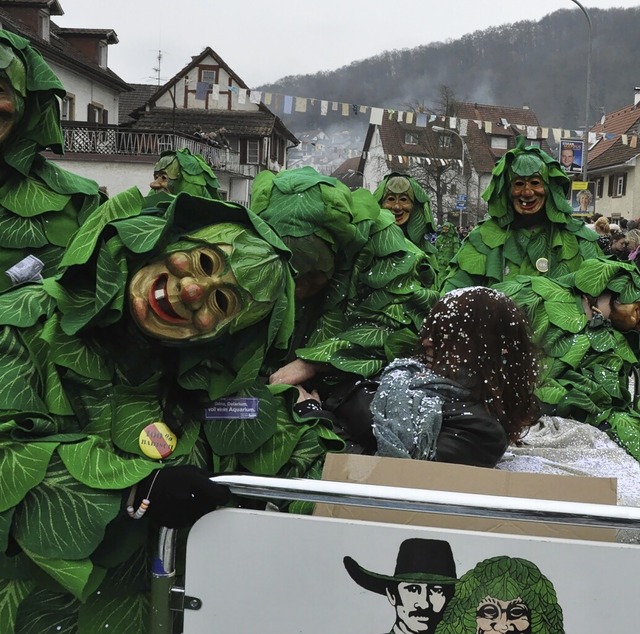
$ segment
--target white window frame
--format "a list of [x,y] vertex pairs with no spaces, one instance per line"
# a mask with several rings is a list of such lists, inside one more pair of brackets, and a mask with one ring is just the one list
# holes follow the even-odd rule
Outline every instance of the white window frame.
[[38,15],[38,26],[39,36],[44,40],[48,42],[50,39],[50,18],[48,12],[44,10],[41,10]]
[[406,131],[405,136],[405,144],[408,145],[417,145],[418,143],[418,137],[414,134]]
[[75,105],[76,99],[74,94],[68,93],[61,99],[61,120],[66,121],[71,121],[75,120]]
[[248,139],[247,142],[247,151],[246,160],[247,164],[259,164],[260,156],[260,141]]
[[108,63],[108,46],[106,42],[100,41],[98,44],[98,64],[102,69],[107,69]]
[[617,197],[622,197],[624,194],[624,175],[618,175],[616,176],[615,187],[615,191],[614,196]]
[[201,70],[201,82],[207,83],[210,89],[212,89],[213,85],[217,83],[217,71],[208,69],[209,70]]

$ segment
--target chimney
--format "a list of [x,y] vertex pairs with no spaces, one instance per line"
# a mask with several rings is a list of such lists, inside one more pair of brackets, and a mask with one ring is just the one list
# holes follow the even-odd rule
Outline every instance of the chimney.
[[530,108],[529,104],[525,103],[525,105],[524,103],[522,107],[523,109],[524,110],[529,110]]
[[637,107],[640,102],[640,86],[636,86],[635,88],[634,86],[634,107]]

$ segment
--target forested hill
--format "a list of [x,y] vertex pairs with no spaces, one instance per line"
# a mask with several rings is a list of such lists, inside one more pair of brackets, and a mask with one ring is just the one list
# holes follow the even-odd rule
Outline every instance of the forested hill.
[[[335,70],[309,75],[287,76],[275,83],[259,87],[263,90],[281,94],[397,109],[425,106],[428,111],[441,112],[441,95],[443,86],[459,101],[520,107],[527,104],[535,111],[542,126],[576,128],[584,125],[588,39],[588,24],[584,15],[577,8],[559,10],[538,21],[523,21],[472,33],[458,39],[406,49],[388,51]],[[591,125],[600,119],[602,109],[608,112],[633,103],[634,87],[640,85],[640,6],[630,9],[587,9],[593,23],[591,89],[589,120]],[[283,115],[283,119],[297,129],[314,127],[322,122],[317,111]],[[294,55],[305,54],[298,42]],[[383,47],[384,37],[379,38]]]

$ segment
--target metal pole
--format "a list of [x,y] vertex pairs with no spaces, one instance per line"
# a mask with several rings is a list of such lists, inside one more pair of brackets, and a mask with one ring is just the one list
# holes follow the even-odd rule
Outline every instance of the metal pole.
[[462,147],[462,154],[461,158],[462,164],[462,171],[464,176],[464,167],[465,147],[465,143],[461,135],[454,130],[445,128],[438,126],[432,126],[432,130],[438,132],[443,132],[455,135],[460,139]]
[[[462,161],[462,175],[464,179],[464,169],[465,147],[465,142],[462,136],[454,130],[446,128],[439,126],[432,126],[432,130],[439,132],[449,133],[455,135],[460,139],[462,148],[461,163]],[[469,181],[471,177],[471,170],[466,180],[466,192],[467,198],[466,203],[468,206],[469,198]],[[459,225],[462,226],[463,215],[464,211],[460,211],[459,218]],[[469,214],[467,211],[467,226],[468,224],[468,218]]]
[[431,513],[507,519],[517,519],[525,521],[613,528],[640,528],[640,507],[624,506],[477,494],[345,482],[241,475],[222,475],[211,478],[215,482],[228,486],[234,494],[255,498],[297,500],[341,504],[352,506],[383,508]]
[[585,122],[583,138],[582,177],[583,182],[587,182],[588,178],[588,134],[589,114],[590,96],[591,74],[592,33],[592,23],[589,15],[584,6],[577,0],[570,0],[578,6],[586,18],[588,23],[588,43],[587,66],[586,91],[585,114]]

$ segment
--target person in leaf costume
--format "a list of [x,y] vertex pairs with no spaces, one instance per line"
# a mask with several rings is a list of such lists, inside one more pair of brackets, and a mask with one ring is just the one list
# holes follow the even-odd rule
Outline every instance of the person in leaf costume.
[[38,52],[25,39],[6,31],[0,30],[0,178],[0,272],[0,290],[53,273],[71,236],[91,211],[103,201],[97,183],[66,171],[40,155],[41,150],[49,149],[58,154],[64,152],[58,100],[66,95],[62,85]]
[[[311,167],[273,173],[265,171],[256,177],[252,191],[252,210],[272,226],[292,252],[292,264],[296,272],[296,332],[286,355],[269,359],[272,369],[271,384],[299,385],[303,394],[312,397],[310,389],[318,392],[311,400],[326,400],[327,407],[340,417],[369,416],[368,405],[372,392],[362,395],[357,387],[361,379],[374,377],[393,359],[410,351],[415,344],[424,316],[439,297],[437,291],[423,287],[424,278],[433,278],[433,269],[425,254],[405,238],[391,215],[382,211],[369,191],[362,189],[352,192],[337,179],[320,174]],[[359,403],[355,411],[338,410],[348,402]]]
[[437,266],[435,255],[436,251],[427,235],[435,233],[435,226],[432,215],[430,201],[428,195],[416,179],[408,175],[392,172],[383,179],[374,192],[374,196],[382,208],[390,210],[394,217],[396,224],[401,227],[405,237],[429,255],[433,268]]
[[490,286],[518,275],[542,275],[553,278],[575,271],[585,259],[603,255],[597,243],[598,235],[587,228],[584,222],[572,216],[572,208],[566,197],[571,182],[556,160],[536,146],[525,146],[524,137],[519,137],[516,147],[505,154],[494,167],[492,179],[482,196],[488,203],[488,218],[478,224],[467,236],[445,275],[442,287],[444,291],[476,285]]
[[438,266],[440,271],[446,271],[448,264],[457,252],[460,246],[460,240],[455,225],[450,222],[444,222],[435,241],[435,246],[437,253]]
[[[307,323],[294,297],[306,290],[296,288],[288,247],[267,222],[241,206],[182,193],[152,208],[136,188],[117,194],[89,216],[69,244],[56,277],[21,286],[0,295],[0,370],[6,390],[0,402],[0,483],[4,492],[0,512],[0,605],[0,631],[27,631],[32,622],[45,632],[58,626],[82,633],[146,631],[150,523],[183,527],[229,498],[207,479],[209,474],[230,471],[289,477],[319,477],[325,453],[345,447],[324,412],[298,408],[305,388],[269,381],[270,372],[296,347],[298,328]],[[376,284],[397,281],[390,293],[379,293],[372,309],[381,307],[378,328],[386,336],[370,341],[374,329],[364,327],[326,359],[339,372],[374,372],[385,364],[387,355],[413,336],[430,295],[421,288],[416,271],[423,255],[398,235],[390,217],[391,235],[384,237],[384,224],[373,231],[380,209],[367,191],[358,204],[348,196],[335,215],[350,220],[337,224],[314,216],[314,207],[302,217],[348,239],[340,247],[359,246],[367,264],[377,254]],[[351,253],[332,270],[345,274],[356,253]],[[147,455],[149,440],[160,434],[160,440]],[[342,297],[341,310],[349,310],[349,296]],[[319,355],[328,351],[311,346]],[[151,500],[145,514],[144,498]]]
[[480,562],[471,570],[464,574],[456,584],[453,597],[447,605],[442,620],[436,628],[436,634],[489,634],[493,632],[510,632],[522,634],[564,634],[563,614],[552,583],[534,563],[524,559],[505,556],[498,556]]
[[[115,196],[89,216],[67,248],[59,277],[19,286],[0,295],[1,346],[0,369],[6,390],[0,402],[0,485],[3,492],[0,510],[0,631],[68,631],[92,633],[105,630],[125,633],[146,631],[147,609],[149,518],[163,525],[184,526],[229,498],[207,479],[209,473],[229,470],[300,475],[330,447],[343,447],[327,422],[325,431],[315,431],[319,421],[297,419],[288,403],[299,397],[296,388],[266,387],[257,378],[266,348],[286,347],[293,324],[293,282],[288,263],[289,252],[269,226],[240,206],[181,194],[156,208],[145,208],[142,195],[135,188]],[[253,418],[228,418],[234,403],[219,404],[224,396],[260,399]],[[146,441],[157,433],[159,421],[167,425],[169,452],[160,444],[150,456],[144,453]],[[145,517],[134,522],[124,510],[141,511],[143,497],[152,499]],[[228,414],[220,419],[205,412],[212,402]]]
[[163,192],[167,194],[176,195],[181,192],[186,192],[196,196],[215,199],[220,199],[220,185],[212,169],[201,156],[192,154],[188,148],[184,148],[174,151],[164,151],[154,166],[153,180],[150,184],[151,191],[156,193]]
[[638,334],[640,330],[640,277],[634,265],[602,257],[584,261],[575,272],[555,280],[539,277],[520,276],[493,287],[505,293],[526,312],[532,325],[534,340],[544,355],[539,387],[535,392],[550,413],[594,425],[605,431],[631,455],[640,461],[640,413],[629,390],[629,381],[634,378],[634,369],[638,363]]

